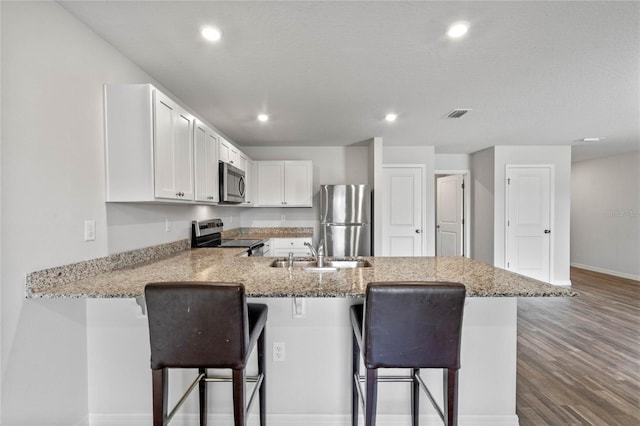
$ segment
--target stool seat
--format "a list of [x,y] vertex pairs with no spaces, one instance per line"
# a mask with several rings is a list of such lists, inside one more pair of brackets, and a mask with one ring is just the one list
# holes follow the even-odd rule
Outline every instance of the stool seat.
[[[353,376],[352,395],[352,426],[358,426],[358,402],[362,403],[364,410],[365,426],[375,426],[378,381],[408,381],[412,383],[412,426],[419,426],[419,390],[424,390],[446,426],[457,426],[457,384],[460,365],[460,350],[462,321],[465,296],[465,288],[463,284],[444,282],[374,282],[367,285],[364,304],[353,305],[349,311],[353,333],[352,372]],[[421,368],[436,368],[443,369],[445,397],[443,410],[438,406],[420,375]],[[411,375],[407,377],[378,377],[379,368],[411,368]],[[366,371],[365,377],[360,376],[361,357]],[[361,387],[361,382],[365,382],[365,391]]]
[[[166,282],[146,284],[145,295],[149,325],[153,395],[153,426],[164,426],[168,424],[187,397],[195,387],[199,387],[200,426],[206,425],[207,384],[211,382],[228,381],[233,383],[234,426],[246,426],[246,415],[258,390],[260,403],[260,426],[266,426],[265,345],[265,331],[268,309],[265,304],[246,304],[244,286],[234,283]],[[171,412],[167,414],[168,372],[169,368],[198,369],[198,375]],[[258,376],[247,378],[245,369],[250,356],[257,345]],[[207,369],[232,369],[232,377],[215,377],[208,375]],[[245,395],[246,382],[256,382],[252,394],[247,403]]]

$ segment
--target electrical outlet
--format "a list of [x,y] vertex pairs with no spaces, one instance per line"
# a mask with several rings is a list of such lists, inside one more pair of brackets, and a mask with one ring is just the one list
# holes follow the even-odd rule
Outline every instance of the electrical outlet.
[[96,226],[95,220],[85,220],[84,223],[84,240],[87,241],[94,241],[96,238],[96,230],[95,226]]
[[273,361],[276,362],[284,362],[285,360],[285,343],[283,342],[273,342]]
[[281,215],[281,221],[282,223],[286,222],[286,215]]
[[172,232],[172,223],[169,219],[165,219],[165,232]]

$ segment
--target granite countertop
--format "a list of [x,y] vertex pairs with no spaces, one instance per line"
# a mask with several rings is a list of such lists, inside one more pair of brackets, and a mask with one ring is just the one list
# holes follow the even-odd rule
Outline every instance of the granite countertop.
[[313,228],[309,227],[282,227],[278,228],[266,227],[252,227],[250,228],[238,228],[222,232],[222,237],[225,238],[246,239],[257,240],[264,240],[274,238],[313,238]]
[[[373,266],[368,268],[340,269],[334,272],[312,272],[301,269],[275,268],[269,266],[275,258],[267,257],[239,257],[245,249],[215,248],[202,248],[190,250],[184,250],[158,260],[98,273],[75,280],[43,280],[34,276],[27,280],[27,298],[130,298],[142,296],[145,285],[150,282],[167,281],[215,281],[244,283],[247,297],[363,297],[367,283],[375,281],[404,281],[417,280],[461,282],[466,285],[468,297],[543,297],[576,295],[572,291],[535,280],[471,259],[459,257],[365,257]],[[47,274],[54,278],[59,277],[62,272]]]

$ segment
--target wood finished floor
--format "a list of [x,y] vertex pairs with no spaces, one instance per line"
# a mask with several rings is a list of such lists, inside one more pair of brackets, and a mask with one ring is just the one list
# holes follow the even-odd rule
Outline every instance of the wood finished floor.
[[521,426],[556,425],[611,425],[640,426],[640,282],[579,269],[571,268],[572,287],[580,296],[576,298],[518,298],[518,316],[517,411]]

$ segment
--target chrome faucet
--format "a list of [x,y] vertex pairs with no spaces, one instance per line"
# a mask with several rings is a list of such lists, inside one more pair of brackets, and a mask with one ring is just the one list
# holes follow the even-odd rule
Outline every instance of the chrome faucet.
[[315,249],[311,243],[307,242],[305,242],[304,245],[308,247],[310,249],[311,253],[311,255],[314,259],[317,258],[317,253]]
[[317,251],[317,267],[324,267],[324,261],[325,253],[324,244],[324,240],[320,240]]
[[324,265],[324,251],[325,253],[324,244],[324,240],[321,240],[318,246],[318,249],[316,250],[311,243],[307,242],[304,243],[305,246],[309,247],[312,256],[316,261],[317,267],[323,267]]

